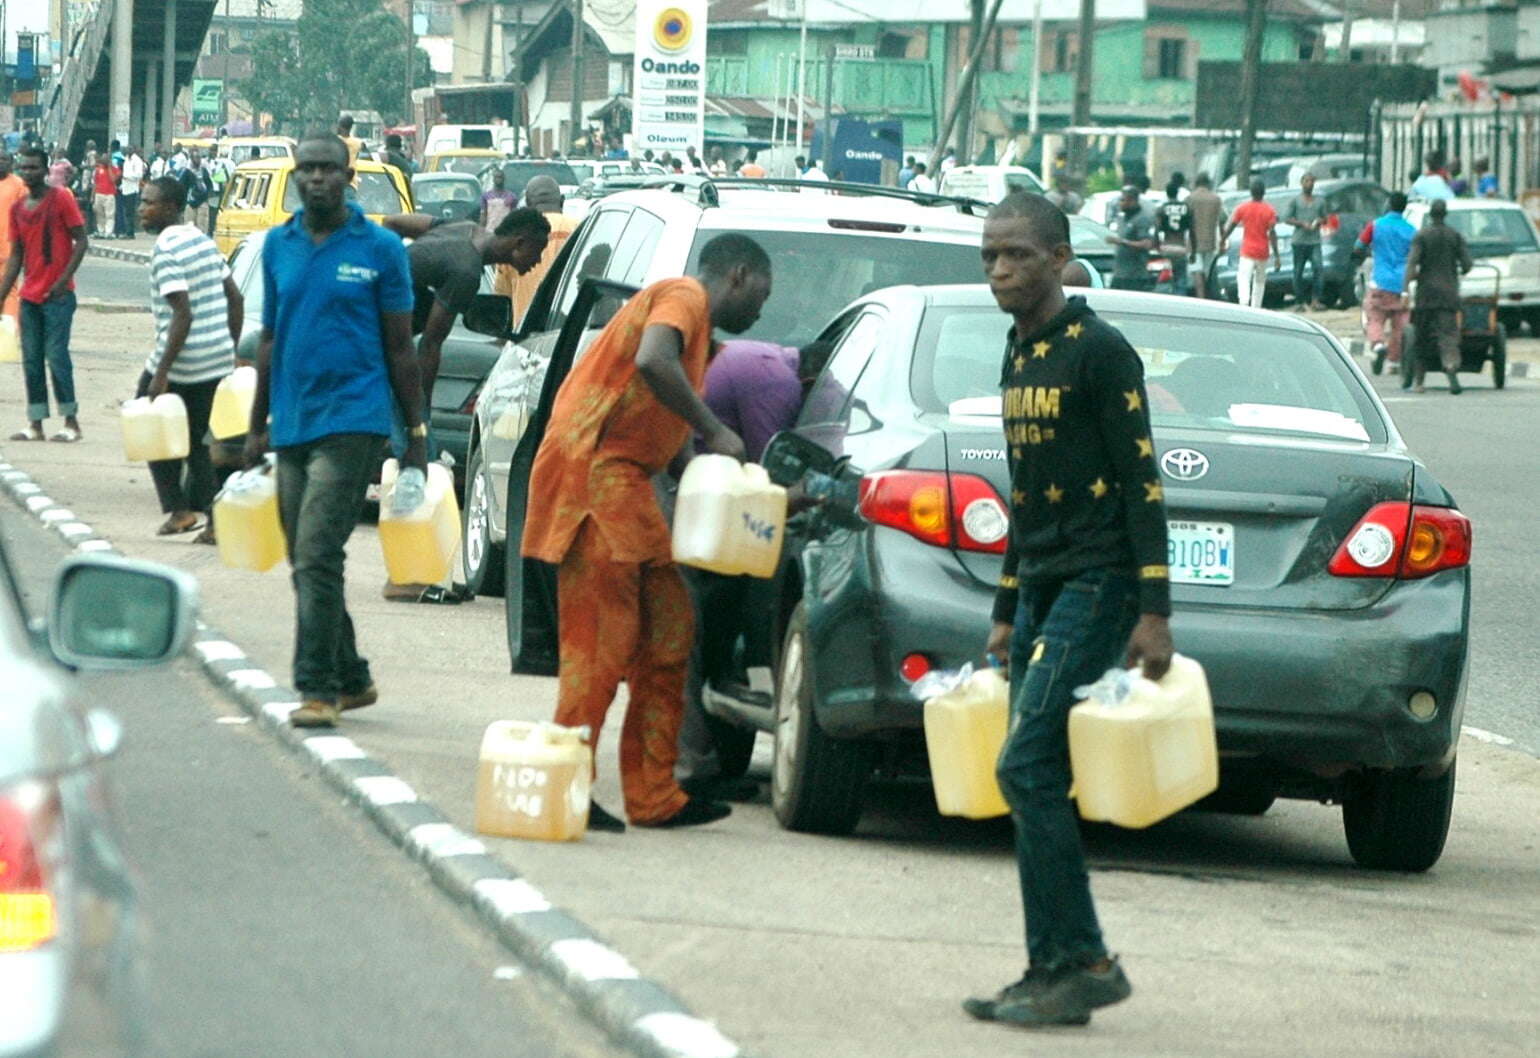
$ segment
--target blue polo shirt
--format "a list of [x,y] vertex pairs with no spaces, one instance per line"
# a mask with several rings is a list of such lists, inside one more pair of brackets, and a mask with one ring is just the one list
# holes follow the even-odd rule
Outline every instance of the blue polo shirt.
[[391,430],[393,397],[383,336],[382,314],[413,312],[413,295],[407,253],[399,237],[367,219],[356,204],[348,204],[349,220],[318,245],[303,225],[303,210],[267,235],[263,252],[264,303],[262,325],[274,335],[270,368],[270,442],[275,449],[297,445],[335,434],[358,433],[388,436]]
[[1391,211],[1371,222],[1360,237],[1360,241],[1370,246],[1373,259],[1372,281],[1375,288],[1395,294],[1403,293],[1405,286],[1405,271],[1411,245],[1417,231],[1401,213]]

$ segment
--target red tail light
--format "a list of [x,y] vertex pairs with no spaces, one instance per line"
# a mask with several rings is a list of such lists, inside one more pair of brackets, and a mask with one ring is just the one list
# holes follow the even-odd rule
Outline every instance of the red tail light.
[[870,522],[898,529],[929,544],[969,551],[1004,554],[1010,518],[1004,504],[988,481],[971,474],[949,474],[933,471],[889,470],[868,475],[861,481],[859,510]]
[[1347,536],[1328,566],[1330,574],[1346,577],[1394,577],[1402,579],[1417,579],[1447,569],[1464,567],[1470,563],[1473,535],[1470,520],[1457,510],[1398,502],[1386,502],[1377,505],[1367,513]]
[[476,409],[481,387],[477,386],[469,395],[459,410],[459,414],[468,415],[473,415]]
[[58,806],[52,789],[39,783],[26,783],[0,794],[0,952],[31,950],[51,940],[56,932],[55,905],[47,883],[47,842],[58,826]]

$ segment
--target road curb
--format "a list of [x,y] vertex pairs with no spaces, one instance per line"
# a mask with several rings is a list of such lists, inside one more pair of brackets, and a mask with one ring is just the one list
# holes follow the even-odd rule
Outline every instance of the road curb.
[[132,263],[148,265],[151,259],[151,254],[147,252],[122,249],[114,247],[99,245],[95,242],[91,242],[88,248],[91,255]]
[[[287,721],[299,704],[296,694],[254,663],[238,645],[201,620],[191,650],[208,679],[233,697],[245,713],[288,748],[309,760],[335,789],[365,813],[385,836],[423,867],[441,890],[474,913],[511,951],[554,981],[594,1023],[637,1058],[737,1058],[743,1051],[710,1022],[696,1016],[662,986],[642,977],[634,965],[575,917],[554,905],[533,885],[491,853],[479,838],[462,830],[350,738],[332,731],[295,729]],[[116,551],[112,544],[46,492],[0,450],[0,489],[78,552]]]

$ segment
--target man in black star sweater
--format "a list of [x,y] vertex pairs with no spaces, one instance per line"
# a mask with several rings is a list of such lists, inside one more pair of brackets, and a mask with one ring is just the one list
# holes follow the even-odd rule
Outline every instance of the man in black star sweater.
[[1141,360],[1120,333],[1097,317],[1082,298],[1066,299],[1058,277],[1073,255],[1066,216],[1041,196],[1018,192],[991,209],[984,231],[982,252],[986,275],[999,307],[1013,318],[1002,369],[1003,419],[1012,480],[1010,537],[988,645],[991,655],[1010,664],[1011,728],[997,765],[997,777],[1013,817],[1030,961],[1025,976],[990,999],[969,999],[964,1008],[975,1017],[1032,1026],[1086,1024],[1093,1010],[1129,996],[1130,983],[1103,943],[1089,885],[1070,789],[1067,725],[1075,687],[1092,682],[1117,663],[1140,664],[1151,679],[1164,677],[1171,659],[1166,528],[1162,485],[1154,455]]

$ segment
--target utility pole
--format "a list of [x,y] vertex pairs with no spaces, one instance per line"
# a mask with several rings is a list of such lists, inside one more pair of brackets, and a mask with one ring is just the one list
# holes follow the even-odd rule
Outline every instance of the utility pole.
[[[1033,15],[1033,53],[1029,94],[1029,132],[1035,143],[1040,130],[1040,96],[1042,65],[1042,35],[1043,29],[1042,0],[1034,0]],[[1045,158],[1040,166],[1041,172],[1048,173],[1048,164]]]
[[[977,105],[977,75],[967,87],[959,85],[959,98],[964,108],[961,114],[961,125],[957,138],[957,160],[959,164],[968,164],[971,160]],[[982,55],[982,50],[977,47],[979,43],[988,39],[989,34],[984,31],[985,11],[984,0],[970,0],[970,50],[973,54]],[[933,174],[933,179],[939,179],[939,174]]]
[[984,45],[996,22],[1003,0],[995,0],[985,19],[984,31],[974,39],[969,60],[960,77],[956,94],[939,131],[927,164],[927,171],[936,174],[945,145],[949,139],[964,105],[970,99]]
[[1241,137],[1236,164],[1237,186],[1244,189],[1250,185],[1251,161],[1256,129],[1256,103],[1259,89],[1261,48],[1264,29],[1267,0],[1247,0],[1247,24],[1241,72]]
[[[808,25],[807,16],[807,0],[802,0],[799,36],[799,45],[796,88],[797,97],[796,110],[797,129],[796,136],[796,153],[800,155],[803,151],[803,138],[805,129],[806,75],[806,60]],[[794,175],[801,177],[799,172]]]
[[1351,61],[1352,32],[1354,23],[1353,0],[1344,0],[1342,8],[1342,30],[1337,61],[1346,63]]
[[825,60],[824,123],[824,138],[822,156],[822,166],[825,174],[829,176],[832,157],[833,121],[832,113],[834,70],[836,55],[836,46],[830,45],[827,50]]
[[572,0],[572,13],[571,64],[572,96],[569,122],[570,132],[567,148],[569,157],[583,129],[583,62],[584,40],[584,0]]
[[[1083,129],[1092,123],[1092,95],[1095,18],[1095,0],[1082,0],[1078,30],[1078,52],[1071,121],[1072,126]],[[1083,183],[1089,175],[1086,138],[1082,133],[1068,137],[1068,169],[1074,179]]]
[[405,125],[411,124],[413,119],[413,106],[412,93],[414,85],[414,63],[416,44],[414,17],[415,13],[415,0],[403,0],[405,18],[406,44],[404,79],[403,117],[400,124]]

